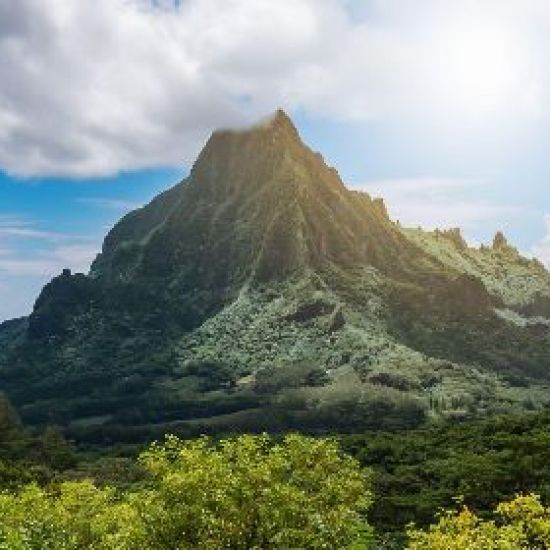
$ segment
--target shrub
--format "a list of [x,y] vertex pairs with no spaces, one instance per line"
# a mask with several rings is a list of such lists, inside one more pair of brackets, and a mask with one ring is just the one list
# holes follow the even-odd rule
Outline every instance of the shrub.
[[302,361],[284,365],[272,365],[259,370],[255,376],[254,390],[258,393],[265,394],[273,394],[287,388],[297,388],[305,386],[321,386],[327,382],[328,378],[325,370],[320,366],[312,364],[307,361]]
[[138,460],[148,474],[147,480],[135,489],[120,493],[108,488],[99,489],[89,482],[64,483],[47,491],[31,484],[17,495],[0,494],[0,548],[23,550],[39,548],[112,550],[148,549],[155,550],[231,548],[235,549],[266,548],[368,548],[373,535],[363,516],[371,502],[369,474],[352,458],[341,453],[335,442],[289,434],[278,443],[265,436],[244,436],[215,443],[206,438],[186,442],[172,436],[162,445],[152,445]]
[[465,508],[457,514],[449,512],[443,514],[438,523],[432,526],[426,531],[418,531],[413,528],[409,530],[410,543],[408,549],[413,550],[461,550],[465,549],[474,550],[505,550],[509,549],[526,550],[543,550],[550,547],[550,509],[544,507],[537,496],[532,495],[518,497],[511,501],[500,504],[496,509],[496,520],[482,520],[469,510]]

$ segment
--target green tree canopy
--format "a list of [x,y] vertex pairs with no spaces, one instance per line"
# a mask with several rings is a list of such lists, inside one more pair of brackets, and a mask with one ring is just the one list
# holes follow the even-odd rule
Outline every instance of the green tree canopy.
[[423,531],[411,528],[409,532],[409,550],[544,550],[550,547],[550,509],[543,506],[536,495],[519,496],[511,501],[502,503],[496,507],[496,518],[492,520],[482,520],[467,508],[456,514],[450,513],[443,514],[438,523]]
[[23,550],[39,548],[60,549],[151,549],[155,550],[231,548],[236,549],[291,548],[368,548],[372,533],[363,516],[371,502],[369,472],[361,469],[355,460],[343,454],[333,441],[290,435],[277,442],[265,436],[244,436],[215,443],[205,437],[191,442],[169,437],[163,445],[152,445],[139,459],[149,475],[145,485],[120,494],[109,488],[98,488],[89,482],[71,482],[46,490],[30,485],[18,494],[0,495],[0,548]]

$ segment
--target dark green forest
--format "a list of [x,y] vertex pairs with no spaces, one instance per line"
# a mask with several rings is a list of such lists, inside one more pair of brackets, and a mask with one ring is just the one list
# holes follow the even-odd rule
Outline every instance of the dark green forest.
[[[492,417],[479,420],[389,432],[366,432],[331,436],[335,453],[352,461],[354,472],[364,471],[366,478],[363,497],[368,498],[368,505],[361,509],[359,516],[364,524],[363,548],[405,548],[410,538],[411,523],[417,530],[426,529],[437,522],[442,510],[458,510],[464,506],[481,521],[489,521],[494,510],[500,503],[513,500],[517,495],[537,494],[544,504],[550,497],[550,409],[539,412]],[[24,426],[6,399],[0,401],[0,484],[6,495],[22,495],[31,490],[44,492],[40,498],[52,498],[70,483],[76,492],[83,488],[78,484],[91,483],[95,491],[114,491],[112,498],[120,505],[121,496],[141,491],[151,483],[151,472],[138,457],[148,452],[148,444],[117,446],[77,445],[66,438],[62,431],[52,425],[42,430]],[[214,449],[225,441],[233,441],[236,450],[249,437],[255,442],[255,436],[212,438],[207,445]],[[324,445],[325,438],[296,436],[300,442],[303,460],[311,445]],[[289,437],[281,434],[265,440],[262,445],[281,445]],[[181,441],[178,445],[206,444],[204,437]],[[252,469],[259,458],[252,452],[243,468]],[[341,538],[347,545],[356,536],[347,531]],[[204,491],[212,491],[210,477],[204,479]],[[175,451],[165,444],[163,452],[174,458]],[[349,499],[354,495],[344,490],[340,498]],[[303,542],[305,548],[316,548],[315,543]],[[204,457],[194,466],[198,469],[204,466]],[[149,543],[151,548],[170,548]],[[323,480],[320,491],[328,490]],[[8,536],[0,528],[0,538]],[[325,547],[336,548],[334,541]],[[194,547],[182,542],[182,548]],[[83,544],[74,548],[92,548]],[[91,511],[82,510],[84,517]]]

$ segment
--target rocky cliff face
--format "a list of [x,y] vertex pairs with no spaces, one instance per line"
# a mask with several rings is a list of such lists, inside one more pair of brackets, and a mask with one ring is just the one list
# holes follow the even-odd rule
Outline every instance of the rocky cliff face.
[[[102,429],[175,422],[187,429],[199,420],[223,426],[227,416],[253,414],[292,396],[300,402],[297,415],[323,428],[337,421],[312,412],[313,405],[337,411],[342,402],[363,403],[361,422],[367,422],[371,400],[413,399],[415,407],[430,407],[434,393],[444,400],[459,392],[458,408],[467,406],[482,412],[501,403],[519,403],[525,396],[505,380],[512,375],[529,385],[533,379],[543,403],[550,358],[549,334],[543,297],[550,296],[550,275],[538,264],[523,259],[500,234],[491,249],[471,250],[457,230],[431,233],[403,229],[389,219],[383,201],[347,189],[336,172],[302,142],[288,115],[281,111],[253,128],[237,132],[229,130],[213,133],[186,180],[124,218],[110,232],[88,276],[65,273],[45,287],[30,318],[17,324],[17,338],[0,353],[0,381],[27,421],[68,423],[74,428],[97,425]],[[276,380],[272,394],[266,399],[266,371]],[[298,395],[313,380],[323,380],[323,386]],[[386,381],[391,397],[379,395],[380,379]],[[254,384],[261,372],[263,391],[256,393]],[[1,339],[15,327],[5,325],[0,331]],[[297,422],[294,415],[279,427]]]

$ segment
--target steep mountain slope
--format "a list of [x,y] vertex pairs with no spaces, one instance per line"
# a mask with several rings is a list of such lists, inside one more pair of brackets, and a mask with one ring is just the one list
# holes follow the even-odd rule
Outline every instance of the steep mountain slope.
[[[304,146],[289,118],[280,110],[273,118],[250,130],[241,132],[223,131],[214,133],[201,153],[186,184],[173,190],[170,207],[163,207],[166,197],[162,196],[143,211],[124,220],[107,237],[103,252],[91,269],[96,277],[111,280],[126,280],[134,278],[167,278],[180,281],[184,288],[194,287],[209,288],[239,287],[247,281],[269,281],[309,269],[323,269],[329,262],[345,267],[367,263],[395,269],[406,267],[413,255],[413,248],[389,220],[382,209],[366,195],[348,192],[335,171],[327,166],[319,155]],[[158,216],[159,206],[164,216]]]
[[0,382],[27,422],[64,424],[80,437],[136,439],[168,429],[189,433],[211,430],[301,427],[315,429],[413,425],[428,415],[464,415],[517,407],[537,407],[549,401],[550,347],[547,301],[550,294],[550,276],[540,264],[523,259],[499,237],[491,250],[470,250],[456,233],[428,233],[403,229],[389,219],[382,201],[347,189],[334,169],[301,142],[296,128],[281,110],[270,119],[248,130],[215,132],[200,154],[188,178],[147,205],[123,218],[110,232],[88,276],[64,272],[44,288],[29,319],[0,327]]

